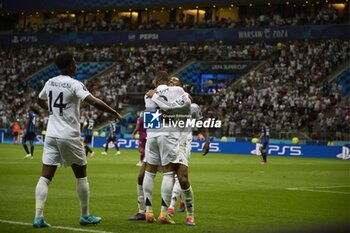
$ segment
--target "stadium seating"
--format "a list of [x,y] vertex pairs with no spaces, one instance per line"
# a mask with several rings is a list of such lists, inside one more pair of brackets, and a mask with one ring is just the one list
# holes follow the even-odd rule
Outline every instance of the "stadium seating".
[[[322,95],[320,88],[316,86],[317,81],[323,76],[331,72],[349,57],[349,45],[348,41],[331,40],[316,42],[291,42],[285,43],[282,51],[277,51],[275,46],[258,43],[251,45],[239,45],[235,46],[222,44],[168,46],[164,45],[149,45],[145,47],[131,47],[115,46],[100,48],[67,47],[68,50],[73,50],[78,61],[88,60],[111,61],[117,58],[111,71],[91,81],[86,81],[86,84],[93,94],[104,99],[115,108],[122,108],[127,101],[127,92],[142,93],[147,90],[156,71],[163,69],[170,71],[174,70],[190,59],[233,59],[244,59],[237,53],[235,57],[224,52],[228,50],[233,51],[239,51],[247,49],[251,55],[245,58],[263,59],[262,52],[265,47],[271,50],[267,64],[262,69],[250,73],[240,80],[239,86],[229,86],[212,96],[211,100],[206,99],[206,104],[202,104],[205,115],[218,117],[225,122],[221,132],[216,132],[218,137],[225,136],[250,137],[257,133],[258,123],[265,115],[269,115],[269,120],[274,127],[275,136],[279,138],[287,138],[291,136],[291,131],[305,127],[307,122],[316,120],[321,121],[324,114],[336,103],[340,102],[340,96],[332,92]],[[24,114],[28,106],[26,102],[30,101],[34,102],[38,89],[33,89],[24,79],[36,71],[35,67],[40,68],[52,62],[53,56],[59,51],[58,47],[48,46],[35,47],[16,47],[1,51],[5,58],[2,62],[3,66],[0,79],[2,92],[0,109],[1,113],[1,127],[8,127],[17,118]],[[40,128],[44,127],[47,118],[44,113],[40,119]],[[101,113],[95,111],[94,118],[102,118]],[[20,67],[19,63],[24,64],[24,68]]]

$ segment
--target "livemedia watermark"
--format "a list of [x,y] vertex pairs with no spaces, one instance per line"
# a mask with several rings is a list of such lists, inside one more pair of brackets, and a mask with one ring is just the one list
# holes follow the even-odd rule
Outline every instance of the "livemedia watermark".
[[143,114],[143,122],[144,128],[149,129],[172,128],[170,129],[179,128],[221,128],[222,124],[221,120],[213,119],[215,118],[200,119],[196,119],[191,117],[191,115],[181,114],[162,114],[158,109],[157,111],[149,112],[145,111]]

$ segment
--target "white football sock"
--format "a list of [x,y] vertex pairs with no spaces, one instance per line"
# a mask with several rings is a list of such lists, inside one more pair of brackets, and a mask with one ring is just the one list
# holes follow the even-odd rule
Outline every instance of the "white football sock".
[[161,187],[161,195],[162,199],[161,212],[167,212],[168,206],[169,206],[172,194],[172,190],[174,185],[174,172],[165,172],[167,173],[163,173],[163,177]]
[[48,190],[48,186],[50,182],[50,180],[44,177],[40,177],[36,187],[35,198],[36,196],[36,208],[35,217],[42,217],[43,215],[43,211],[47,197]]
[[138,183],[137,187],[138,203],[139,214],[140,213],[145,213],[146,210],[145,201],[143,189],[143,185],[139,185]]
[[179,181],[177,177],[177,175],[175,175],[175,181],[172,192],[171,202],[169,208],[173,208],[174,209],[176,203],[180,196],[181,192],[181,187],[179,183]]
[[145,199],[146,211],[153,211],[152,206],[152,195],[154,187],[154,182],[155,176],[156,174],[146,171],[145,172],[143,183],[143,187],[144,197]]
[[77,193],[80,201],[81,211],[81,216],[85,216],[89,215],[89,194],[90,194],[89,190],[89,186],[88,182],[87,177],[82,177],[84,178],[78,178],[77,181]]
[[194,197],[192,188],[191,185],[188,189],[184,190],[182,190],[185,204],[187,213],[187,216],[193,216],[194,214]]

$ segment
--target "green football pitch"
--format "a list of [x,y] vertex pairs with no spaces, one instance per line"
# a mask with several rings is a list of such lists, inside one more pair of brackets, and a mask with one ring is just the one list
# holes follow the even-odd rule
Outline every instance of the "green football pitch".
[[[101,149],[96,149],[95,157],[88,160],[88,177],[90,185],[90,212],[104,219],[98,226],[81,227],[78,223],[80,211],[76,190],[76,182],[70,168],[57,169],[56,175],[49,187],[49,192],[44,215],[46,220],[54,227],[50,229],[32,229],[31,224],[34,217],[34,197],[35,187],[40,175],[42,147],[36,146],[34,160],[24,160],[24,151],[21,145],[0,145],[0,232],[90,232],[100,233],[106,232],[281,232],[286,229],[325,228],[332,226],[349,227],[349,202],[350,194],[349,161],[330,159],[316,159],[285,157],[269,157],[268,165],[260,165],[260,157],[254,156],[219,154],[209,154],[204,157],[197,153],[192,154],[190,170],[190,179],[195,195],[195,212],[197,226],[191,227],[185,226],[185,213],[176,213],[174,218],[176,225],[163,225],[159,223],[131,222],[126,220],[137,211],[136,180],[139,169],[136,165],[138,158],[138,150],[122,150],[119,156],[114,156],[115,150],[110,150],[107,156],[100,155]],[[161,174],[157,174],[153,202],[155,214],[160,211],[160,192]]]

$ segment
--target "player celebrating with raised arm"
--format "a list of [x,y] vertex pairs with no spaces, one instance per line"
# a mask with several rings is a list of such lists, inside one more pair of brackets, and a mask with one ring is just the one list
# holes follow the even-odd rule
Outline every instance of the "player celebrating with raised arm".
[[97,224],[101,222],[101,218],[91,215],[89,211],[89,184],[87,178],[87,162],[84,150],[84,146],[80,137],[80,125],[79,121],[80,115],[80,102],[84,101],[102,111],[112,114],[114,118],[121,120],[120,114],[106,104],[101,100],[93,96],[85,87],[82,83],[72,78],[76,71],[76,62],[71,53],[64,53],[57,56],[54,62],[62,74],[48,80],[39,95],[38,104],[43,108],[48,110],[50,114],[47,127],[42,162],[42,174],[37,184],[35,193],[36,201],[36,205],[35,218],[33,224],[34,228],[50,227],[50,225],[44,221],[43,212],[48,192],[48,186],[54,176],[57,167],[62,165],[71,166],[77,181],[77,192],[81,208],[80,225]]
[[114,120],[109,124],[108,129],[107,139],[106,141],[105,150],[104,152],[100,152],[102,153],[100,154],[107,155],[108,147],[110,142],[114,142],[113,143],[117,151],[115,155],[120,155],[119,146],[118,148],[117,139],[117,122]]
[[[26,155],[24,158],[25,159],[31,159],[33,158],[34,148],[34,142],[36,134],[35,135],[36,119],[36,114],[33,112],[36,111],[34,108],[35,107],[30,107],[30,111],[27,113],[27,117],[25,131],[24,135],[22,139],[22,144],[27,154]],[[29,151],[26,142],[28,139],[30,143],[30,153]]]
[[94,155],[94,151],[91,150],[88,144],[92,142],[93,130],[94,124],[94,120],[93,120],[91,112],[90,111],[87,115],[87,117],[83,125],[83,127],[82,131],[84,131],[84,144],[86,157],[88,157],[88,153],[90,152],[92,158]]

